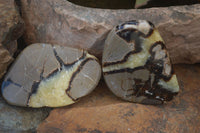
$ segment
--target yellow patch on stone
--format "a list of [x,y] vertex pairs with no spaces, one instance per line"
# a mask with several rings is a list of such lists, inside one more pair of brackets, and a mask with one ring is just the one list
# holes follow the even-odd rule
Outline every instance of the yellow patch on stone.
[[178,92],[179,91],[179,87],[176,75],[173,75],[171,79],[168,81],[167,82],[162,79],[159,80],[158,84],[162,86],[172,92]]
[[[29,101],[28,105],[31,107],[41,107],[45,106],[52,107],[58,107],[73,104],[74,102],[66,93],[66,89],[67,89],[71,78],[73,74],[79,67],[79,66],[84,59],[77,62],[77,63],[73,65],[71,69],[65,69],[65,68],[52,77],[41,82],[37,91],[36,94],[32,94],[29,100]],[[94,57],[88,54],[87,53],[86,58],[91,57],[95,58]]]
[[157,41],[163,41],[160,35],[157,30],[154,30],[153,34],[150,37],[146,38],[142,38],[142,37],[140,38],[144,41],[141,44],[142,50],[141,52],[134,54],[133,54],[129,56],[127,61],[123,63],[112,65],[104,67],[103,68],[103,72],[107,72],[121,69],[126,68],[130,68],[132,69],[136,67],[143,66],[144,66],[147,60],[151,55],[150,56],[149,50],[152,45],[153,44]]
[[164,42],[157,29],[154,29],[154,30],[151,36],[145,39],[144,43],[147,45],[151,45],[158,41],[160,41]]

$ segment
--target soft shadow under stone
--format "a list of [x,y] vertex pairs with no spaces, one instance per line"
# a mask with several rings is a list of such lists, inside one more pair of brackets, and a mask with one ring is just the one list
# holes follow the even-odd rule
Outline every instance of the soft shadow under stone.
[[51,110],[51,108],[40,108],[42,109],[25,108],[8,105],[2,97],[0,95],[0,132],[23,132],[35,132],[37,127],[48,115]]
[[68,1],[81,6],[96,8],[109,9],[133,9],[135,4],[135,0],[68,0]]

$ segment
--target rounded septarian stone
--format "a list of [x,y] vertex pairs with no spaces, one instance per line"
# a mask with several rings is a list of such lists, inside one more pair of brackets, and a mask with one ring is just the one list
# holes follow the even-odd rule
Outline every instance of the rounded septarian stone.
[[4,80],[2,84],[2,93],[7,102],[11,104],[19,106],[40,107],[46,106],[51,107],[58,107],[68,105],[76,102],[79,98],[84,96],[88,94],[95,88],[99,81],[101,76],[101,68],[96,58],[85,51],[68,47],[64,47],[56,45],[42,44],[32,44],[25,49],[18,57],[15,62],[11,67]]
[[106,40],[104,48],[102,62],[103,72],[104,78],[108,86],[113,93],[119,97],[123,99],[128,101],[141,103],[148,104],[160,104],[166,101],[172,100],[174,96],[178,93],[179,87],[177,79],[172,68],[167,50],[163,40],[157,30],[151,22],[143,20],[133,20],[117,25],[109,34]]

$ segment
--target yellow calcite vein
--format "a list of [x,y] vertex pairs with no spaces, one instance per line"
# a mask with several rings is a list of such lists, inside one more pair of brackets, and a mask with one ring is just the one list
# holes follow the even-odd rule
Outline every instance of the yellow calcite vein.
[[153,34],[150,37],[146,38],[140,38],[144,41],[141,44],[142,50],[141,52],[134,54],[133,54],[129,56],[127,61],[123,63],[112,65],[104,67],[103,68],[103,72],[107,72],[121,69],[126,68],[133,68],[141,66],[144,66],[147,60],[150,56],[149,50],[152,45],[153,44],[157,41],[163,41],[160,35],[157,30],[154,30]]
[[[65,92],[69,84],[71,78],[74,72],[78,69],[80,64],[84,59],[79,61],[75,64],[73,66],[71,69],[66,69],[64,68],[54,76],[41,82],[38,89],[36,94],[32,94],[29,100],[29,106],[32,107],[43,107],[41,106],[56,107],[63,106],[72,104],[74,102]],[[86,56],[86,58],[91,57],[88,53]]]
[[167,82],[162,79],[159,80],[158,84],[164,87],[165,89],[166,87],[169,91],[174,92],[178,92],[179,91],[179,87],[176,75],[173,75],[171,79],[168,81]]

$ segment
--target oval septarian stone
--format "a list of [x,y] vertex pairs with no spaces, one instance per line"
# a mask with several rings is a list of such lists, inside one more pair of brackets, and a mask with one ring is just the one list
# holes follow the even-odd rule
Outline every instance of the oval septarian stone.
[[169,101],[179,92],[179,87],[176,76],[173,72],[169,57],[163,40],[157,30],[152,23],[144,20],[136,20],[126,22],[115,27],[109,34],[105,43],[102,62],[103,68],[103,72],[104,78],[108,86],[114,94],[128,101],[141,103],[148,104],[160,104],[165,101]]
[[8,73],[5,78],[2,85],[2,92],[3,96],[7,101],[8,103],[19,106],[40,107],[46,106],[51,107],[56,107],[68,105],[74,103],[77,99],[86,95],[94,89],[98,83],[101,76],[101,68],[96,58],[85,51],[77,49],[72,48],[46,44],[33,44],[26,48],[18,57]]

